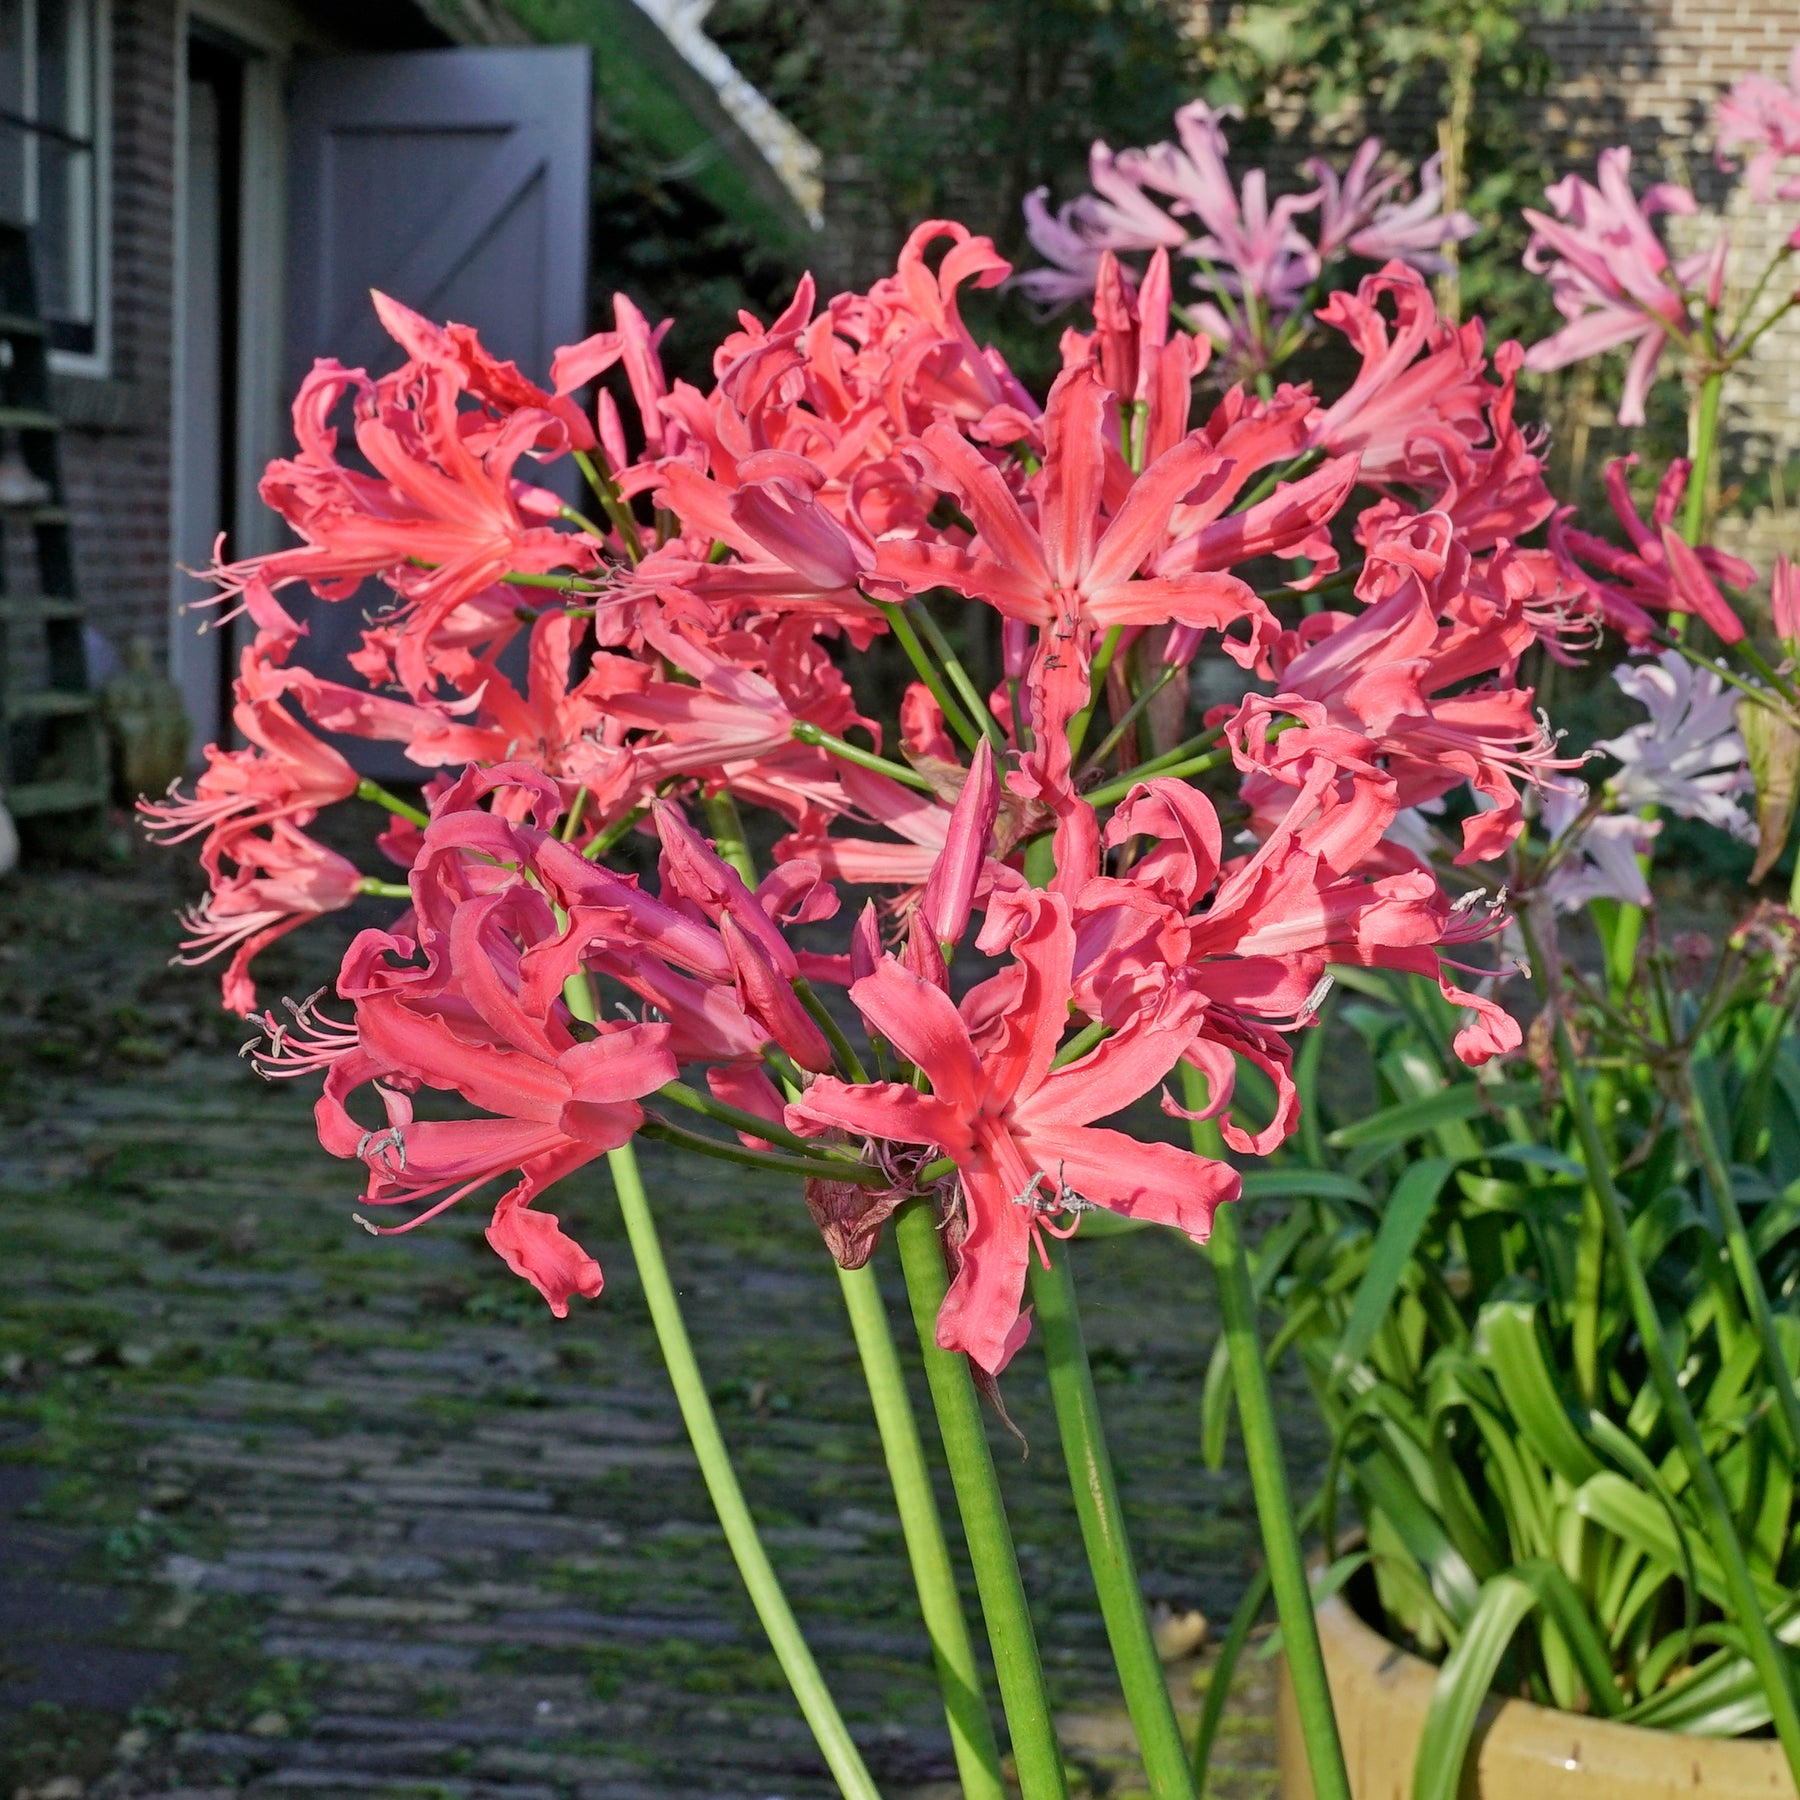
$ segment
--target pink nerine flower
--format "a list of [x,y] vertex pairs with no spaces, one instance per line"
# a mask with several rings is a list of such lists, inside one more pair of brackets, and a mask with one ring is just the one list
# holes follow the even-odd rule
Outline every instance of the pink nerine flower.
[[315,917],[348,907],[362,889],[359,871],[344,858],[299,831],[287,819],[275,819],[267,836],[247,832],[234,835],[223,853],[237,865],[233,874],[214,869],[212,892],[181,916],[187,932],[176,960],[186,966],[198,965],[230,950],[233,956],[221,984],[225,1009],[244,1015],[255,1009],[256,993],[248,971],[252,959],[272,942]]
[[[1751,150],[1745,174],[1753,197],[1764,205],[1771,199],[1771,180],[1776,164],[1784,157],[1800,156],[1800,43],[1790,53],[1787,85],[1759,71],[1743,76],[1716,103],[1713,118],[1717,153],[1722,165],[1731,153]],[[1800,175],[1787,180],[1778,191],[1784,201],[1800,197]]]
[[1570,323],[1527,351],[1525,366],[1537,372],[1554,369],[1628,343],[1634,344],[1618,415],[1621,426],[1645,423],[1644,403],[1669,335],[1685,335],[1693,328],[1688,295],[1703,290],[1709,304],[1716,306],[1722,290],[1726,245],[1722,234],[1710,247],[1673,263],[1650,222],[1655,213],[1693,214],[1698,205],[1690,191],[1673,183],[1655,183],[1639,202],[1629,185],[1631,150],[1620,145],[1600,152],[1597,186],[1571,174],[1545,191],[1557,217],[1525,209],[1534,232],[1524,258],[1527,268],[1548,278],[1557,309]]
[[983,1369],[997,1372],[1007,1357],[1035,1236],[1047,1223],[1089,1204],[1175,1226],[1199,1243],[1207,1237],[1215,1207],[1238,1196],[1239,1176],[1225,1164],[1092,1125],[1141,1097],[1168,1073],[1188,1043],[1176,1015],[1197,1010],[1193,997],[1173,993],[1161,1007],[1148,1007],[1091,1052],[1058,1070],[1052,1066],[1070,1011],[1076,938],[1061,895],[1034,895],[1029,924],[1012,947],[1017,969],[994,978],[1008,986],[1006,1010],[979,1042],[969,1020],[983,1014],[983,988],[974,990],[960,1009],[942,991],[889,956],[849,990],[867,1023],[928,1076],[931,1093],[893,1082],[857,1085],[822,1077],[785,1111],[789,1128],[813,1135],[834,1127],[874,1138],[935,1147],[956,1161],[967,1216],[959,1269],[938,1319],[937,1341],[943,1348],[964,1351]]
[[1639,514],[1628,490],[1627,473],[1637,460],[1635,454],[1612,461],[1605,478],[1610,505],[1632,548],[1624,549],[1567,523],[1573,509],[1564,509],[1552,522],[1548,539],[1562,573],[1596,599],[1608,624],[1635,645],[1644,643],[1656,627],[1650,611],[1695,614],[1728,645],[1742,640],[1746,630],[1716,583],[1745,589],[1756,578],[1752,565],[1709,546],[1689,547],[1675,530],[1673,520],[1689,479],[1690,465],[1685,459],[1674,459],[1659,485],[1648,524]]
[[1376,166],[1382,150],[1381,139],[1365,138],[1342,179],[1324,158],[1311,158],[1303,167],[1320,185],[1319,254],[1327,263],[1346,250],[1379,263],[1398,259],[1427,274],[1441,274],[1451,267],[1441,247],[1473,236],[1478,226],[1466,211],[1443,212],[1442,156],[1432,156],[1419,169],[1419,191],[1411,201],[1388,201],[1386,197],[1406,180],[1403,169],[1376,175]]

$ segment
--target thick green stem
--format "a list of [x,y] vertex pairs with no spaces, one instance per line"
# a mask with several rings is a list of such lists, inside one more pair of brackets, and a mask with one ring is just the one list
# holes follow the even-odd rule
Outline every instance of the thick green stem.
[[1684,500],[1681,529],[1683,538],[1689,545],[1699,545],[1705,529],[1711,468],[1716,446],[1723,378],[1722,372],[1707,374],[1701,383],[1693,414],[1691,473]]
[[[1680,533],[1687,544],[1699,545],[1705,532],[1710,474],[1716,443],[1723,377],[1720,371],[1703,378],[1690,414],[1691,467],[1683,505]],[[1626,992],[1632,980],[1644,922],[1643,909],[1625,903],[1619,907],[1610,943],[1605,947],[1609,991],[1616,996]],[[1671,632],[1678,638],[1684,635],[1686,615],[1672,612],[1669,622]],[[1648,872],[1649,855],[1639,859]],[[1646,809],[1645,817],[1655,817],[1654,810]]]
[[915,601],[906,609],[937,656],[976,726],[988,737],[995,753],[1004,753],[1007,747],[1005,735],[944,632],[922,601]]
[[731,1463],[684,1323],[631,1142],[608,1153],[608,1162],[640,1280],[685,1425],[725,1536],[758,1616],[830,1770],[846,1800],[879,1800],[878,1792],[835,1705],[772,1568]]
[[1600,1319],[1605,1245],[1605,1219],[1591,1191],[1583,1196],[1576,1252],[1574,1304],[1572,1310],[1572,1360],[1577,1390],[1584,1403],[1592,1407],[1600,1398],[1599,1362]]
[[1171,664],[1166,664],[1135,698],[1104,738],[1086,758],[1086,768],[1097,768],[1103,765],[1106,759],[1123,739],[1124,735],[1176,675],[1186,672]]
[[1114,625],[1107,630],[1089,668],[1090,698],[1087,705],[1075,714],[1067,729],[1071,758],[1079,757],[1100,695],[1103,690],[1117,652],[1124,628]]
[[933,663],[906,611],[896,603],[877,600],[872,602],[887,620],[895,638],[943,712],[946,722],[972,753],[976,747],[980,734],[970,722],[945,682],[944,676]]
[[947,1462],[955,1490],[1007,1722],[1022,1800],[1067,1800],[1066,1779],[1033,1628],[977,1394],[966,1358],[937,1347],[936,1321],[948,1287],[942,1247],[929,1205],[913,1200],[898,1210],[894,1230]]
[[[1256,1303],[1235,1202],[1215,1211],[1208,1251],[1216,1276],[1237,1407],[1267,1566],[1283,1633],[1285,1655],[1296,1702],[1316,1800],[1352,1800],[1315,1618],[1256,1318]],[[1195,1151],[1216,1157],[1224,1149],[1216,1122],[1195,1120],[1189,1126]],[[1185,1104],[1196,1111],[1206,1104],[1205,1082],[1198,1069],[1182,1065]]]
[[[1771,1630],[1737,1530],[1729,1499],[1706,1449],[1662,1329],[1651,1290],[1630,1231],[1622,1197],[1613,1179],[1608,1154],[1584,1087],[1565,1025],[1559,1016],[1554,1021],[1554,1050],[1567,1106],[1581,1143],[1589,1187],[1604,1213],[1608,1243],[1626,1290],[1629,1307],[1660,1401],[1710,1527],[1712,1547],[1722,1568],[1731,1600],[1729,1611],[1757,1673],[1791,1772],[1800,1783],[1800,1713],[1785,1652]],[[1528,920],[1520,919],[1533,963],[1540,961]]]
[[1193,1778],[1146,1613],[1105,1437],[1077,1305],[1067,1247],[1060,1247],[1050,1268],[1035,1260],[1030,1269],[1030,1286],[1043,1338],[1050,1388],[1084,1544],[1108,1637],[1151,1793],[1158,1800],[1194,1800]]
[[598,498],[609,521],[618,532],[629,561],[634,565],[643,559],[643,547],[636,522],[602,451],[597,448],[591,453],[575,451],[571,455]]
[[363,877],[358,883],[357,892],[376,897],[403,899],[410,899],[412,896],[410,887],[403,883],[396,883],[373,877]]
[[889,1185],[886,1176],[868,1166],[850,1162],[824,1161],[814,1157],[754,1150],[735,1142],[728,1142],[684,1129],[662,1118],[650,1116],[640,1129],[644,1136],[714,1159],[771,1173],[826,1179],[874,1188]]
[[1730,1172],[1703,1105],[1690,1088],[1683,1096],[1682,1118],[1719,1212],[1730,1260],[1761,1348],[1766,1374],[1777,1395],[1781,1428],[1790,1458],[1800,1459],[1800,1398],[1796,1397],[1794,1375],[1783,1353],[1768,1296],[1735,1194]]
[[358,798],[380,806],[422,828],[429,826],[430,818],[425,811],[402,800],[371,780],[364,778],[359,781],[356,792]]
[[826,1172],[832,1162],[845,1162],[860,1166],[862,1160],[852,1152],[802,1137],[788,1130],[780,1123],[721,1101],[678,1080],[672,1080],[656,1090],[658,1097],[665,1098],[686,1109],[795,1152],[818,1159],[824,1166],[820,1172]]
[[911,767],[863,749],[806,721],[797,721],[789,733],[796,741],[820,748],[836,758],[884,775],[897,782],[923,792],[933,792],[932,784]]
[[839,1279],[869,1389],[940,1688],[965,1800],[1003,1800],[1005,1789],[998,1750],[916,1420],[873,1265],[854,1270],[839,1269]]
[[597,861],[614,847],[642,820],[648,809],[643,804],[632,808],[594,836],[583,849],[582,854],[586,860]]
[[[1161,767],[1150,772],[1171,779],[1184,779],[1230,760],[1230,751],[1220,748]],[[1116,803],[1124,798],[1144,775],[1134,771],[1128,775],[1093,790],[1084,797],[1095,807]]]
[[758,877],[740,815],[730,791],[722,788],[705,796],[703,804],[717,854],[734,869],[749,887],[756,888]]

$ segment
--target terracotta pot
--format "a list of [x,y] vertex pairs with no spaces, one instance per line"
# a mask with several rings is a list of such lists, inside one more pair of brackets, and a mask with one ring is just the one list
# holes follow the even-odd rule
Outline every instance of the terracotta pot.
[[[1797,1792],[1779,1746],[1773,1739],[1724,1739],[1687,1736],[1612,1723],[1509,1699],[1486,1704],[1460,1792],[1462,1800],[1698,1800],[1792,1800]],[[1354,1800],[1410,1800],[1415,1757],[1437,1674],[1435,1667],[1387,1642],[1335,1596],[1320,1606],[1317,1617]],[[1277,1729],[1282,1800],[1314,1800],[1296,1706],[1284,1662],[1279,1671]]]

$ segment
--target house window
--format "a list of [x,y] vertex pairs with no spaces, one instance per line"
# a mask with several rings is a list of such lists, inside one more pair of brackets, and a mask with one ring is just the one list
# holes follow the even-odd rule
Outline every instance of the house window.
[[103,232],[105,0],[0,0],[0,218],[30,227],[41,307],[59,365],[96,373],[103,354],[105,248]]

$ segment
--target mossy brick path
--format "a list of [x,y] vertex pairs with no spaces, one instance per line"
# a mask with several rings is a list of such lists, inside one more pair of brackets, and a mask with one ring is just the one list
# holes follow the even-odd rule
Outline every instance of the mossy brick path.
[[[373,1241],[351,1223],[355,1181],[313,1141],[307,1090],[263,1085],[234,1054],[243,1028],[214,1011],[208,978],[165,968],[179,873],[171,858],[105,876],[34,875],[0,885],[0,1222],[6,1273],[0,1307],[0,1710],[0,1781],[39,1800],[116,1795],[448,1795],[533,1800],[804,1796],[828,1792],[824,1774],[741,1592],[680,1428],[603,1173],[565,1183],[553,1202],[608,1270],[605,1297],[558,1324],[484,1246],[473,1207],[405,1239]],[[885,1792],[953,1794],[952,1767],[870,1415],[830,1266],[795,1194],[722,1167],[664,1157],[651,1147],[646,1170],[705,1369],[772,1553]],[[1240,1468],[1209,1474],[1198,1456],[1197,1397],[1217,1326],[1203,1260],[1148,1233],[1077,1249],[1091,1340],[1149,1594],[1223,1622],[1254,1562],[1255,1518]],[[993,1428],[1072,1765],[1093,1793],[1127,1793],[1140,1784],[1106,1657],[1037,1360],[1028,1348],[1004,1382],[1030,1454]],[[1228,1798],[1272,1793],[1269,1666],[1250,1663],[1235,1695],[1214,1793]],[[308,992],[331,966],[343,930],[294,940],[270,961],[267,992]],[[1283,1412],[1304,1461],[1320,1453],[1302,1394],[1285,1388]],[[1170,1669],[1190,1718],[1205,1658]]]

